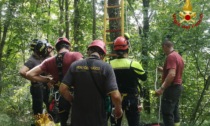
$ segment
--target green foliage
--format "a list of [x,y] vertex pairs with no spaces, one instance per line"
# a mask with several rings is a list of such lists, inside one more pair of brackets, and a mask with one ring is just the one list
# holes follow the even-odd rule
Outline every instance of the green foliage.
[[22,86],[13,86],[3,90],[0,101],[0,108],[2,111],[1,110],[0,120],[4,120],[2,121],[0,121],[0,125],[5,125],[5,124],[9,126],[27,125],[31,124],[29,123],[32,118],[31,107],[31,97],[29,93],[29,84],[26,84]]
[[9,126],[11,126],[11,119],[8,115],[4,114],[0,114],[0,123],[1,121],[0,125]]

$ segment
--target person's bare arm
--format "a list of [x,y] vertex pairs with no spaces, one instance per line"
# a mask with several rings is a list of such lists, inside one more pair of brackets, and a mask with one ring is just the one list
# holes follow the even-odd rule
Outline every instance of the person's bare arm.
[[170,86],[170,85],[173,81],[176,75],[176,70],[174,69],[170,69],[168,74],[162,85],[163,88],[166,88]]
[[43,73],[42,68],[41,70],[40,65],[37,66],[30,70],[26,73],[27,78],[31,79],[29,80],[40,82],[47,83],[52,79],[48,76],[42,76],[39,74]]
[[157,96],[161,95],[166,88],[170,86],[170,85],[173,81],[175,77],[176,73],[176,70],[174,69],[169,69],[169,72],[162,85],[161,84],[161,89],[160,87],[157,91],[156,89],[156,94]]
[[110,92],[109,94],[111,97],[112,102],[115,108],[114,114],[115,112],[115,118],[117,118],[117,119],[121,117],[123,113],[122,109],[122,105],[120,104],[122,104],[122,100],[120,92],[117,90]]
[[65,84],[61,83],[60,88],[59,86],[59,91],[62,96],[70,103],[72,102],[73,98],[73,96],[72,96],[70,91],[69,90],[68,86]]
[[157,67],[158,72],[162,72],[161,73],[163,72],[163,67]]
[[30,80],[26,75],[26,72],[30,71],[28,70],[30,69],[26,66],[24,66],[19,70],[19,74],[24,78]]

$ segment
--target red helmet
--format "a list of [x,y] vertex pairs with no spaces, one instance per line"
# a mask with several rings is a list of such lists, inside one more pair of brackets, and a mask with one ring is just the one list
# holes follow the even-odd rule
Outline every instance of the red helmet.
[[104,53],[105,55],[106,53],[106,47],[104,42],[100,40],[94,40],[88,47],[88,48],[93,47],[99,47]]
[[118,37],[114,40],[114,49],[115,51],[120,50],[127,50],[128,48],[129,43],[128,42],[126,38],[122,36]]
[[62,42],[67,44],[70,45],[70,43],[68,39],[64,37],[59,37],[55,45],[56,47],[57,45],[58,44]]

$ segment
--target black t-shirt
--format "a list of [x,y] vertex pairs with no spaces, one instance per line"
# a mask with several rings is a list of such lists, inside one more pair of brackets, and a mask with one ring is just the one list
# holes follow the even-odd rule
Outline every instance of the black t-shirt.
[[[72,124],[78,126],[106,126],[107,124],[105,111],[104,100],[94,83],[87,65],[87,61],[86,59],[78,61],[77,61],[72,64],[64,78],[62,82],[68,86],[73,85],[74,87],[74,99],[72,107]],[[88,59],[88,61],[91,65],[90,64],[91,71],[92,69],[93,76],[100,89],[104,94],[108,94],[113,91],[118,90],[118,89],[114,72],[112,68],[109,64],[104,62],[98,58],[96,57],[92,57]]]

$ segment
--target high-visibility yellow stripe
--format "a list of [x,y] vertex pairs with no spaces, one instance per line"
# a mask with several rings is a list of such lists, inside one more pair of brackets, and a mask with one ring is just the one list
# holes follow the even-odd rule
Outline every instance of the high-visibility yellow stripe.
[[145,73],[144,69],[143,69],[141,64],[139,62],[130,60],[131,59],[123,58],[121,59],[117,59],[110,61],[110,63],[114,70],[115,69],[130,69],[130,66],[133,70],[134,68],[134,70],[137,74],[141,75]]

